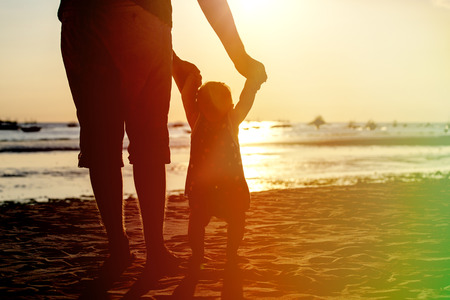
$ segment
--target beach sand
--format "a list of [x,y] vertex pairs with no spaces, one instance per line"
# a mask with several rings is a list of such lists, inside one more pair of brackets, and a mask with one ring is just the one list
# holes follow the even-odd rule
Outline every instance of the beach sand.
[[[449,178],[414,180],[394,179],[380,183],[360,183],[350,186],[332,186],[266,191],[252,194],[252,203],[248,215],[245,237],[239,253],[243,258],[238,270],[225,268],[226,223],[214,218],[207,228],[206,255],[209,260],[196,281],[182,273],[176,276],[163,278],[141,298],[146,299],[164,299],[177,297],[187,299],[191,296],[196,299],[363,299],[429,299],[450,297],[450,187]],[[0,281],[0,299],[77,299],[92,281],[100,264],[107,255],[107,243],[92,196],[73,199],[53,200],[43,203],[7,203],[0,208]],[[130,197],[126,201],[126,225],[132,248],[137,257],[135,262],[105,295],[105,299],[121,299],[135,282],[143,266],[145,251],[136,199]],[[168,196],[165,229],[167,248],[186,260],[190,254],[187,239],[188,204],[182,195]]]

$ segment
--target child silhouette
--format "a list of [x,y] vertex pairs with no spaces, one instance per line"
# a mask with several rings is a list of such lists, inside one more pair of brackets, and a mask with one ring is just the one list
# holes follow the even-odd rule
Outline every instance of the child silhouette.
[[182,91],[182,98],[187,118],[192,130],[191,141],[190,160],[187,175],[185,193],[189,199],[190,213],[188,235],[192,251],[191,266],[195,268],[200,266],[204,258],[204,244],[205,228],[208,224],[212,215],[223,219],[228,223],[227,236],[227,263],[236,263],[238,249],[244,234],[245,220],[245,211],[249,208],[250,194],[244,175],[238,138],[239,124],[245,119],[253,104],[256,94],[265,78],[261,78],[261,80],[247,79],[241,93],[239,101],[234,108],[230,88],[222,82],[208,82],[201,87],[201,77],[199,73],[193,71],[187,78]]

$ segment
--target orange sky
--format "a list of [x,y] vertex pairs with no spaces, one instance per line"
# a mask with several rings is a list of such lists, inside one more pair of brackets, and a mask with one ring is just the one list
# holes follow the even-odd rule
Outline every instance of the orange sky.
[[[242,39],[251,55],[265,63],[269,79],[257,96],[255,104],[248,118],[255,120],[274,120],[309,121],[320,114],[328,121],[355,121],[364,122],[370,119],[377,121],[450,121],[450,1],[439,0],[229,0]],[[0,8],[0,118],[21,121],[72,121],[76,118],[59,50],[59,37],[60,25],[56,17],[58,0],[2,0]],[[206,80],[225,81],[232,89],[236,100],[245,81],[234,69],[223,48],[204,18],[195,0],[173,0],[174,21],[173,36],[174,48],[182,58],[197,64]],[[171,121],[185,120],[179,95],[174,89],[170,117]]]

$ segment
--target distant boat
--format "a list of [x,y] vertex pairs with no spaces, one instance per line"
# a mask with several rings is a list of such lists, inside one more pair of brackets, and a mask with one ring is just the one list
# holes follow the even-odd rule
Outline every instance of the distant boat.
[[67,127],[71,127],[70,128],[74,127],[78,127],[79,126],[78,123],[74,122],[69,122],[67,125]]
[[316,126],[317,129],[320,129],[320,126],[326,124],[326,123],[323,118],[322,116],[317,116],[314,120],[309,123],[308,124],[308,125],[312,125]]
[[24,132],[39,132],[41,129],[41,127],[37,125],[27,125],[23,126],[20,126],[20,129]]
[[356,129],[360,127],[361,126],[359,126],[353,121],[349,121],[348,125],[346,126],[351,129]]

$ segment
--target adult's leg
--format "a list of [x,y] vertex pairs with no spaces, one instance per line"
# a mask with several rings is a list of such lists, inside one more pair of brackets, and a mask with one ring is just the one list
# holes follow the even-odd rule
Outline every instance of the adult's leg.
[[164,213],[165,209],[166,185],[165,163],[155,163],[150,166],[134,163],[133,168],[135,185],[139,201],[140,206],[145,239],[147,247],[147,260],[156,260],[159,256],[167,254],[167,250],[164,245],[163,232]]
[[130,0],[125,6],[120,6],[121,10],[109,10],[108,18],[115,21],[108,23],[108,31],[112,33],[105,42],[120,76],[119,90],[118,94],[122,102],[126,131],[130,142],[128,148],[130,162],[133,164],[134,181],[139,200],[149,263],[163,262],[172,257],[164,246],[163,237],[163,227],[166,190],[165,171],[165,164],[170,162],[169,140],[167,122],[171,89],[172,50],[171,39],[171,28],[156,17]]
[[140,206],[143,229],[147,252],[147,260],[145,268],[143,272],[124,297],[124,299],[138,299],[156,284],[157,280],[166,272],[173,268],[169,262],[173,257],[165,247],[163,236],[163,226],[165,206],[166,186],[165,167],[165,163],[156,163],[149,165],[134,162],[133,166],[134,180]]
[[150,166],[134,163],[133,168],[135,185],[140,205],[144,236],[146,244],[147,256],[146,266],[143,274],[133,289],[139,290],[143,288],[148,287],[148,283],[159,278],[164,275],[177,273],[180,260],[171,253],[166,247],[164,243],[163,233],[165,210],[166,186],[165,163],[155,163]]
[[90,177],[99,212],[108,237],[110,256],[103,264],[96,279],[88,285],[86,289],[81,293],[80,299],[90,299],[103,297],[104,293],[111,288],[125,270],[133,262],[133,257],[130,252],[128,240],[125,233],[123,223],[123,208],[122,175],[120,167],[109,167],[105,168],[95,167],[90,167]]
[[166,189],[165,164],[170,163],[169,138],[167,124],[171,87],[172,51],[170,26],[163,23],[156,17],[139,7],[130,8],[130,13],[124,16],[123,20],[127,25],[119,26],[113,30],[115,34],[114,39],[113,56],[120,68],[123,78],[122,92],[124,101],[126,130],[130,143],[128,147],[130,161],[133,165],[134,181],[140,205],[143,228],[147,251],[147,264],[150,268],[164,270],[169,268],[174,259],[164,245],[163,231]]
[[123,223],[123,199],[122,176],[121,167],[90,167],[90,178],[95,197],[100,215],[107,234],[111,256],[118,258],[116,259],[124,258],[126,259],[129,254],[129,249],[128,240],[125,233]]
[[121,76],[111,56],[104,38],[105,20],[110,20],[103,16],[101,10],[92,10],[88,15],[85,10],[73,9],[62,13],[61,50],[71,91],[77,110],[77,115],[80,125],[80,144],[79,167],[89,167],[92,186],[100,214],[107,233],[111,256],[129,258],[129,252],[128,241],[124,232],[122,212],[122,181],[121,166],[123,166],[122,157],[122,142],[124,134],[124,119],[119,90]]

